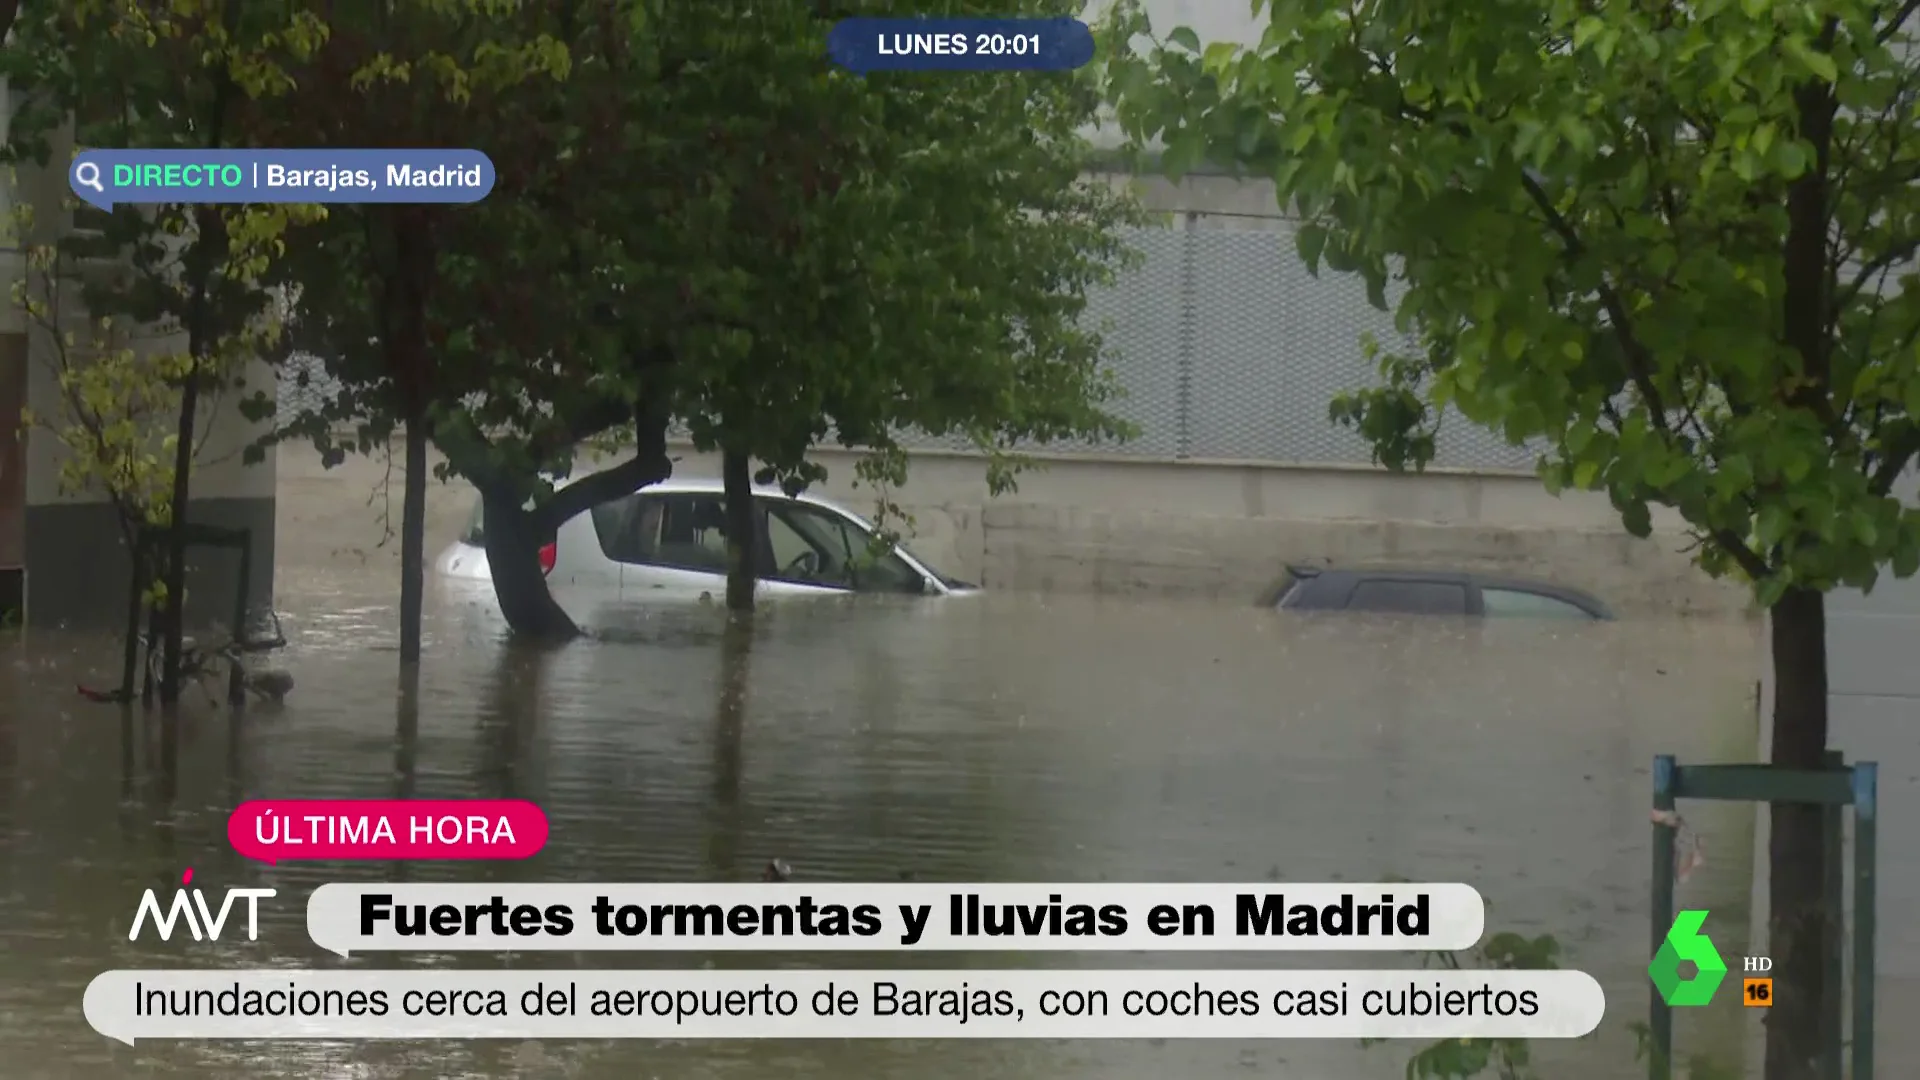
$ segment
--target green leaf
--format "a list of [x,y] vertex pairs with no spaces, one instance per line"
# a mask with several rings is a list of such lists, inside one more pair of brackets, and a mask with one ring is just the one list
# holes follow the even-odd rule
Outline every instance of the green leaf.
[[1802,38],[1795,36],[1790,36],[1783,39],[1782,44],[1786,51],[1810,73],[1821,80],[1830,84],[1838,81],[1838,71],[1831,55],[1815,49]]
[[1771,157],[1774,168],[1783,179],[1794,180],[1805,173],[1810,163],[1807,151],[1803,144],[1794,139],[1783,139],[1772,144]]
[[1170,31],[1167,38],[1170,43],[1178,46],[1190,53],[1200,53],[1202,49],[1197,33],[1189,27],[1181,26]]
[[1649,536],[1652,530],[1650,508],[1645,501],[1636,499],[1621,507],[1623,525],[1631,536],[1644,539]]
[[1916,543],[1912,535],[1903,535],[1899,544],[1892,553],[1890,562],[1894,575],[1901,579],[1911,578],[1916,572],[1920,572],[1920,543]]
[[1241,54],[1240,46],[1232,42],[1216,42],[1205,46],[1202,58],[1202,70],[1211,75],[1218,77],[1225,75],[1237,61]]
[[1870,548],[1877,546],[1879,535],[1879,528],[1871,513],[1864,509],[1854,511],[1851,521],[1854,535],[1861,543]]
[[1183,178],[1201,163],[1205,154],[1205,145],[1201,136],[1193,132],[1183,132],[1170,141],[1161,159],[1162,170],[1175,181]]
[[1789,523],[1786,513],[1782,507],[1773,502],[1762,506],[1756,517],[1754,530],[1756,538],[1763,547],[1771,547],[1779,543],[1784,539]]
[[1299,226],[1295,239],[1299,255],[1310,272],[1318,274],[1321,256],[1328,239],[1327,229],[1317,224],[1310,223]]

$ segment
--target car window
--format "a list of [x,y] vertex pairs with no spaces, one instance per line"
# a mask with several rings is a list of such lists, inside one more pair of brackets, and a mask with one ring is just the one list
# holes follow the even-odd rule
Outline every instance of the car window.
[[[640,563],[657,547],[658,521],[661,511],[658,499],[631,494],[592,506],[589,515],[603,552],[611,560],[624,563]],[[651,516],[652,528],[650,533],[641,520],[643,514]]]
[[870,592],[922,592],[926,586],[920,574],[894,551],[873,551],[873,537],[854,522],[830,510],[787,500],[770,500],[766,517],[766,534],[773,564],[770,575],[773,579]]
[[699,494],[636,494],[595,506],[590,513],[603,550],[611,560],[628,564],[649,565],[725,574],[728,560],[724,526],[724,502],[719,496]]
[[1287,570],[1265,596],[1272,607],[1289,608],[1298,606],[1302,589],[1303,580],[1291,570]]
[[778,579],[814,583],[817,576],[809,571],[811,564],[822,561],[822,547],[811,541],[790,523],[786,514],[774,511],[764,515],[766,541],[772,561],[772,575]]
[[1532,591],[1502,588],[1481,588],[1483,612],[1490,617],[1537,617],[1591,620],[1594,616],[1585,609],[1563,599]]
[[1368,579],[1360,582],[1349,596],[1347,610],[1366,612],[1417,614],[1465,614],[1467,610],[1467,592],[1464,584],[1450,582],[1395,579]]

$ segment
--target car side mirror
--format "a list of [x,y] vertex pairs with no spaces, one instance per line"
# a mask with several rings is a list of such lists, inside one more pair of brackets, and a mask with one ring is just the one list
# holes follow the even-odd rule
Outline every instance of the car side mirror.
[[931,577],[922,576],[922,590],[923,595],[939,595],[941,591],[937,582]]

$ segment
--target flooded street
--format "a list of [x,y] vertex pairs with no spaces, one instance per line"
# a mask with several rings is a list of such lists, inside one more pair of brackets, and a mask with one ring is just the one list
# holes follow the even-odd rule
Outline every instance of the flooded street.
[[[336,965],[304,938],[304,894],[326,880],[752,880],[771,857],[790,861],[798,881],[1070,881],[1467,880],[1489,898],[1488,929],[1554,934],[1614,999],[1593,1043],[1539,1048],[1571,1078],[1632,1076],[1630,1022],[1644,1015],[1649,757],[1665,750],[1693,760],[1739,757],[1751,746],[1752,629],[1704,622],[1580,626],[1287,618],[1259,610],[1013,598],[771,605],[748,638],[711,608],[605,610],[594,639],[544,654],[507,648],[487,598],[432,580],[426,663],[417,696],[396,694],[393,587],[386,571],[282,567],[280,592],[296,689],[282,709],[252,709],[237,726],[193,699],[172,784],[154,748],[158,727],[77,697],[76,681],[111,683],[112,644],[43,634],[0,655],[0,922],[6,936],[0,1015],[10,1080],[77,1080],[102,1076],[311,1078],[908,1076],[935,1077],[1397,1076],[1402,1055],[1343,1043],[549,1043],[298,1045],[111,1043],[85,1027],[78,1003],[87,980],[108,967],[215,962],[214,953],[125,939],[139,891],[168,885],[186,865],[210,882],[276,886],[259,942],[220,946],[219,963],[250,966]],[[550,845],[527,864],[253,866],[228,849],[224,817],[244,797],[397,795],[532,798],[551,819]],[[1681,897],[1732,915],[1746,906],[1751,818],[1735,812],[1697,820],[1711,853]],[[1369,966],[1352,954],[952,957],[952,965]],[[591,966],[702,965],[706,956],[579,956]],[[833,960],[732,954],[713,963],[757,967]],[[574,956],[509,957],[519,967],[566,966]],[[396,956],[387,963],[454,964],[452,957]]]

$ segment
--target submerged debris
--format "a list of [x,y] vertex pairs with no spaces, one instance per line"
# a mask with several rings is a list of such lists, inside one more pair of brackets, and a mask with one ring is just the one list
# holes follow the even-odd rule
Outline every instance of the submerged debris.
[[244,675],[243,682],[246,688],[264,700],[269,700],[278,703],[283,701],[294,685],[294,680],[291,674],[285,671],[276,669],[269,669],[257,672],[249,672]]
[[1706,862],[1704,839],[1677,812],[1670,810],[1654,810],[1651,815],[1653,823],[1675,829],[1674,875],[1676,883],[1683,883]]

